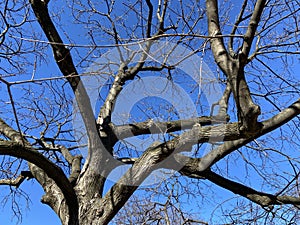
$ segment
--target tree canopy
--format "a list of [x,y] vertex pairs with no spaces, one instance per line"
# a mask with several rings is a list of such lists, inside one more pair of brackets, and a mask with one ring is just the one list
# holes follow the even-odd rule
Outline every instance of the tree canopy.
[[[300,204],[299,185],[300,161],[299,121],[300,107],[299,51],[300,2],[295,0],[191,1],[146,0],[124,1],[31,0],[27,1],[4,0],[0,5],[0,91],[0,151],[1,159],[0,185],[10,188],[10,193],[22,193],[22,183],[31,178],[40,185],[45,192],[41,200],[45,204],[50,206],[64,225],[94,224],[245,224],[249,223],[286,224],[300,223],[298,209]],[[19,204],[12,204],[14,214],[19,214]]]

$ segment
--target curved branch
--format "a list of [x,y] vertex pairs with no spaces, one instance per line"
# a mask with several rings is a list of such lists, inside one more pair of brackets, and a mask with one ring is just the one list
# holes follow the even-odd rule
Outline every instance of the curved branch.
[[222,187],[234,193],[244,197],[248,199],[253,202],[257,203],[263,207],[270,207],[273,205],[291,204],[296,205],[300,205],[300,198],[296,197],[288,196],[281,196],[273,195],[268,193],[257,191],[247,186],[234,181],[230,180],[219,175],[212,171],[208,170],[196,174],[190,172],[192,171],[182,170],[181,173],[182,174],[192,178],[197,178],[201,177],[201,179],[206,179],[221,187]]
[[[262,129],[250,136],[245,136],[239,133],[238,125],[237,123],[225,124],[217,126],[209,126],[207,127],[195,126],[190,130],[167,142],[159,144],[154,148],[163,150],[166,154],[177,153],[190,150],[192,146],[198,143],[213,141],[225,141],[224,143],[201,158],[192,158],[178,154],[174,154],[174,161],[184,166],[190,167],[190,170],[201,172],[207,169],[230,153],[257,138],[278,128],[300,114],[300,98],[295,103],[290,106],[271,118],[262,122]],[[137,160],[130,161],[130,162],[134,162]]]
[[[153,170],[157,169],[157,164],[161,162],[172,154],[184,149],[187,150],[194,144],[188,142],[190,138],[194,140],[193,136],[199,136],[201,128],[196,127],[194,126],[192,130],[181,135],[180,138],[176,138],[171,141],[164,143],[155,145],[147,149],[139,159],[131,159],[129,163],[133,163],[133,165],[119,181],[107,193],[103,199],[103,203],[101,213],[106,221],[102,221],[104,225],[112,218],[142,182]],[[180,171],[191,177],[204,178],[210,179],[219,185],[223,185],[224,180],[211,173],[207,173],[207,169],[214,163],[221,159],[228,154],[233,151],[256,138],[275,129],[300,114],[300,99],[289,107],[270,119],[263,122],[263,129],[254,136],[246,138],[242,138],[238,140],[225,142],[223,145],[209,153],[201,159],[196,159],[178,154],[173,155],[173,163],[164,164],[165,167],[171,168],[179,164],[183,166]],[[279,204],[283,202],[287,204],[300,204],[300,199],[287,196],[274,196],[256,191],[249,188],[244,187],[244,193],[241,189],[239,194],[246,196],[249,199],[256,202],[261,205],[266,206],[272,204]],[[238,191],[239,186],[236,184],[230,189],[233,191]]]
[[120,179],[106,194],[102,200],[102,205],[103,215],[100,219],[102,224],[107,224],[116,214],[139,186],[156,168],[158,163],[167,158],[172,152],[164,148],[159,144],[150,147],[144,152],[142,156],[135,161],[133,165]]
[[211,38],[210,41],[211,46],[214,57],[215,60],[218,65],[225,74],[228,74],[228,64],[229,58],[228,53],[225,47],[223,39],[221,36],[222,35],[220,27],[218,11],[218,2],[215,0],[207,0],[206,3],[207,16],[208,22],[208,26],[209,36],[213,36],[217,38]]
[[[70,225],[73,221],[77,221],[78,217],[78,206],[77,197],[75,192],[71,184],[61,169],[41,154],[35,149],[34,149],[26,139],[23,139],[19,132],[13,129],[0,118],[0,133],[9,138],[12,141],[0,140],[0,155],[7,155],[27,160],[29,163],[29,167],[32,174],[35,177],[45,190],[51,186],[58,186],[65,199],[68,206],[68,214],[70,215],[69,222]],[[53,207],[58,212],[64,208],[57,206],[57,201],[54,201],[52,205],[49,206]],[[46,195],[48,194],[46,190]]]
[[229,154],[235,150],[241,147],[259,137],[274,130],[293,119],[295,117],[300,114],[300,99],[299,99],[290,106],[271,118],[262,122],[262,129],[254,134],[248,137],[243,137],[237,140],[231,141],[227,141],[223,144],[213,150],[201,158],[192,158],[181,155],[175,156],[175,160],[184,165],[189,166],[191,170],[200,172],[210,168],[213,164],[222,159]]
[[[137,64],[133,66],[128,68],[128,63],[130,63],[130,59],[120,64],[118,72],[114,79],[114,81],[111,87],[104,103],[100,110],[97,120],[97,124],[100,128],[100,132],[105,129],[109,128],[109,124],[111,121],[111,115],[117,98],[120,93],[121,92],[126,81],[134,79],[138,72],[140,72],[144,65],[147,58],[149,54],[149,51],[153,43],[153,39],[161,34],[161,32],[158,32],[145,43],[144,49],[141,44],[139,44],[140,50],[138,53],[140,57]],[[132,54],[136,55],[137,53]]]
[[100,189],[100,193],[106,177],[100,175],[104,171],[95,171],[94,168],[91,168],[86,165],[93,164],[97,168],[104,168],[104,165],[108,163],[108,153],[103,146],[101,141],[99,138],[99,134],[97,130],[94,114],[90,103],[90,99],[74,65],[69,49],[66,48],[53,23],[49,15],[47,5],[48,1],[38,0],[30,0],[31,6],[36,16],[38,21],[49,41],[53,50],[54,57],[59,68],[68,81],[74,93],[78,107],[80,111],[86,130],[88,138],[89,146],[88,152],[89,156],[85,162],[82,172],[81,180],[85,185],[78,185],[85,190],[86,196],[91,197]]
[[61,169],[43,156],[43,155],[30,146],[24,146],[20,144],[13,141],[0,141],[0,155],[7,155],[23,159],[39,167],[46,173],[49,178],[53,179],[60,189],[65,197],[67,203],[70,211],[70,215],[78,217],[77,216],[78,204],[76,194],[71,184]]

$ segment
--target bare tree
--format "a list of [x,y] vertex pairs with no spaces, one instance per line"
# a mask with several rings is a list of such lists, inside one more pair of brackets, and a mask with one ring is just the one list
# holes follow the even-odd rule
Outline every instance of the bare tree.
[[[71,0],[66,2],[37,0],[23,1],[7,0],[1,4],[0,56],[1,60],[1,115],[0,124],[1,184],[17,188],[11,188],[11,193],[21,192],[20,185],[26,179],[33,179],[40,184],[45,192],[42,202],[50,206],[58,216],[63,224],[106,224],[110,222],[120,224],[188,224],[225,223],[295,223],[299,222],[298,208],[300,204],[298,177],[299,173],[299,116],[300,111],[299,86],[299,21],[300,2],[292,0],[245,0],[241,2],[209,0],[203,1],[141,1],[83,1]],[[189,201],[201,212],[209,199],[216,209],[211,217],[189,213],[188,206],[185,210],[183,201]],[[234,194],[234,198],[224,202],[218,200],[216,190],[210,187],[220,187]],[[121,167],[123,171],[116,180],[110,177]],[[156,170],[163,180],[153,181]],[[131,140],[136,137],[143,141],[137,144]],[[17,204],[12,208],[17,215],[19,211]],[[129,115],[120,109],[129,107]]]

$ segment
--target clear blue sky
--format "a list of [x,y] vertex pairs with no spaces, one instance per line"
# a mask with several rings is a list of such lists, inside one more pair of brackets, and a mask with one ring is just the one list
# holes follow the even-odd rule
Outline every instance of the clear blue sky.
[[[25,192],[29,194],[31,201],[29,204],[29,209],[23,211],[22,225],[38,225],[42,224],[61,225],[60,221],[57,216],[52,210],[49,206],[43,204],[39,201],[44,193],[41,187],[36,182],[28,181],[24,181],[21,185],[21,187]],[[10,208],[10,204],[8,203],[5,208],[0,208],[0,223],[5,225],[10,224],[16,224],[17,220],[12,218],[12,213]],[[218,194],[222,196],[227,198],[230,195],[229,192],[216,188],[216,190],[219,190]],[[20,200],[20,204],[22,205],[22,209],[26,208],[25,205],[24,199],[22,198],[24,200]],[[0,197],[3,197],[5,190],[3,193],[3,187],[0,187],[1,192],[0,193]],[[72,31],[79,32],[77,29]],[[70,31],[73,28],[69,27]],[[240,173],[240,170],[235,172]],[[0,206],[3,205],[1,201]],[[48,60],[52,62],[52,59]]]
[[[57,216],[52,209],[48,206],[40,202],[41,198],[43,194],[43,191],[40,185],[35,182],[34,183],[30,181],[26,181],[21,184],[20,188],[22,188],[25,192],[29,194],[31,201],[28,206],[30,207],[26,209],[26,204],[24,198],[21,198],[19,204],[21,205],[21,209],[25,209],[22,213],[22,225],[38,225],[42,224],[60,225],[61,223]],[[2,225],[16,224],[18,222],[17,218],[13,216],[11,209],[11,202],[9,201],[4,208],[0,207],[0,220]],[[4,189],[5,188],[1,187],[1,198],[3,195]],[[2,207],[2,201],[1,204]]]

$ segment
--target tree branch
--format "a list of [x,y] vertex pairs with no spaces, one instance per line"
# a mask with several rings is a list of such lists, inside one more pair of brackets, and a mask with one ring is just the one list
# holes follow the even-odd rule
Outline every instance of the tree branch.
[[[42,169],[46,173],[49,178],[53,179],[58,186],[61,190],[64,195],[70,210],[70,215],[77,217],[77,213],[78,207],[77,198],[73,188],[71,184],[61,169],[30,146],[24,146],[17,143],[13,141],[0,141],[0,155],[7,155],[23,159],[37,166]],[[75,209],[77,211],[71,211]]]
[[103,185],[105,181],[105,176],[101,173],[106,173],[102,171],[97,171],[87,165],[92,164],[97,168],[106,168],[105,165],[109,163],[108,160],[109,156],[107,151],[99,138],[93,111],[91,106],[89,97],[82,82],[80,82],[80,78],[74,64],[69,50],[64,45],[49,15],[47,4],[41,0],[30,0],[31,5],[40,25],[42,28],[50,43],[53,50],[54,57],[59,68],[62,73],[67,79],[75,95],[76,101],[86,128],[88,138],[89,146],[88,152],[89,156],[86,161],[82,171],[85,176],[82,176],[82,180],[85,180],[83,184],[78,186],[86,190],[86,196],[92,197],[98,190],[102,192]]
[[[231,32],[230,35],[235,35],[237,29],[239,24],[244,20],[243,15],[247,5],[248,0],[244,0],[239,14],[234,24]],[[237,53],[236,54],[233,48],[233,41],[234,37],[233,36],[229,38],[228,47],[231,57],[234,57]]]
[[241,137],[240,139],[231,141],[227,141],[218,147],[214,149],[207,154],[201,158],[192,158],[184,156],[179,154],[174,156],[176,161],[182,165],[190,167],[189,170],[201,172],[211,167],[215,163],[223,158],[235,150],[241,147],[255,139],[263,135],[272,131],[293,119],[295,117],[300,114],[300,99],[299,99],[290,106],[271,118],[262,122],[262,129],[256,133],[251,136],[245,137]]
[[[104,136],[107,135],[104,130],[108,128],[109,128],[109,124],[111,121],[111,116],[113,109],[114,105],[119,94],[121,92],[126,81],[134,79],[134,78],[139,71],[140,71],[144,64],[147,57],[153,41],[147,41],[145,45],[145,49],[142,49],[142,46],[140,45],[141,51],[140,55],[141,53],[140,59],[139,59],[137,64],[131,67],[127,67],[131,60],[127,60],[127,61],[120,64],[118,72],[114,79],[114,81],[111,87],[104,103],[100,110],[100,112],[97,119],[97,124],[100,128],[100,132],[104,134]],[[134,53],[134,55],[136,54],[138,53]],[[101,132],[102,130],[105,132]]]
[[[31,5],[41,27],[50,43],[53,50],[54,57],[59,68],[62,73],[67,79],[74,92],[77,102],[80,111],[89,137],[93,137],[97,134],[97,130],[95,125],[95,121],[89,98],[84,86],[80,81],[80,78],[76,69],[73,62],[69,49],[66,48],[51,19],[48,10],[47,5],[45,1],[39,0],[30,0]],[[75,76],[69,76],[73,74]]]
[[[134,164],[119,181],[118,183],[113,186],[103,199],[103,206],[102,211],[104,220],[102,224],[106,224],[117,212],[141,183],[156,167],[157,163],[162,161],[173,153],[177,153],[181,150],[189,150],[193,144],[195,144],[193,136],[199,134],[200,128],[194,126],[192,130],[181,135],[180,138],[176,138],[171,141],[153,146],[147,149],[143,155],[138,160],[133,160]],[[231,152],[258,137],[273,130],[292,119],[300,113],[300,98],[299,100],[272,118],[263,122],[263,129],[254,136],[233,141],[228,141],[219,147],[215,149],[200,159],[195,159],[178,154],[173,155],[176,162],[184,167],[180,170],[190,176],[194,174],[198,175],[198,178],[214,163],[221,159]],[[260,194],[252,191],[250,194],[245,195],[250,199],[262,205],[268,204],[272,201],[268,201],[272,196]],[[291,203],[298,203],[299,199],[295,199],[291,197],[281,196],[283,197],[276,197],[276,202],[283,201]],[[193,139],[193,143],[189,141]],[[165,165],[170,166],[174,165]]]
[[68,162],[71,167],[71,173],[69,177],[69,180],[74,186],[79,176],[81,171],[81,167],[82,155],[79,155],[73,156],[66,147],[62,146],[57,146],[60,148],[61,152],[64,157]]
[[107,224],[116,214],[139,186],[155,169],[158,163],[162,161],[170,155],[173,151],[162,147],[160,144],[158,144],[147,149],[140,158],[135,161],[133,165],[120,179],[107,193],[104,197],[102,201],[103,213],[101,224]]
[[201,117],[188,119],[184,120],[180,120],[164,122],[156,122],[152,120],[147,121],[138,123],[122,125],[115,126],[111,124],[111,128],[114,132],[118,140],[123,139],[130,137],[135,136],[146,134],[164,133],[168,133],[187,129],[191,129],[195,124],[199,124],[202,126],[217,124],[227,122],[225,119],[215,116],[207,117],[206,115]]
[[211,115],[213,115],[214,111],[214,107],[217,105],[219,105],[218,113],[217,113],[216,117],[219,118],[227,118],[225,119],[229,121],[229,116],[227,112],[228,108],[228,103],[232,90],[231,92],[231,87],[229,82],[227,80],[226,87],[222,96],[220,100],[212,105],[211,111]]
[[151,28],[152,24],[153,10],[153,6],[151,2],[151,0],[146,0],[146,4],[147,4],[149,10],[148,14],[147,25],[146,33],[146,37],[149,38],[151,37]]
[[[254,103],[251,97],[250,91],[246,81],[244,71],[244,67],[246,64],[247,55],[243,56],[244,53],[239,54],[239,57],[233,58],[229,56],[227,51],[225,48],[222,38],[213,38],[215,39],[210,39],[210,41],[215,60],[221,69],[227,77],[227,78],[230,83],[237,107],[238,118],[241,123],[240,127],[242,132],[250,133],[254,133],[261,128],[257,122],[257,119],[260,114],[260,107]],[[216,0],[207,0],[206,3],[208,22],[209,35],[221,35],[218,15],[218,5]],[[246,51],[248,55],[253,39],[254,34],[256,30],[265,1],[259,0],[255,8],[256,11],[253,14],[247,31],[245,35],[245,40],[243,45],[243,49],[249,49]],[[245,45],[246,42],[249,46]]]
[[0,181],[0,185],[4,185],[15,186],[17,189],[25,179],[26,179],[30,180],[28,179],[34,178],[31,172],[29,171],[21,171],[21,173],[17,178],[13,179],[1,179]]
[[[74,156],[71,154],[69,149],[62,145],[58,145],[54,144],[55,139],[51,138],[47,138],[43,137],[39,139],[38,139],[34,137],[30,137],[35,139],[37,143],[41,144],[43,148],[44,149],[48,150],[59,151],[62,155],[66,161],[67,161],[71,168],[71,173],[69,179],[72,184],[74,184],[79,176],[81,169],[81,165],[82,155],[76,155]],[[51,144],[47,143],[47,141],[51,141],[52,142]]]
[[[7,155],[23,159],[29,162],[29,167],[32,174],[41,184],[44,189],[46,189],[50,186],[58,186],[65,199],[66,203],[68,206],[68,214],[71,218],[69,221],[70,224],[73,221],[77,221],[78,217],[78,206],[77,197],[75,192],[71,184],[61,169],[33,148],[27,140],[22,138],[19,133],[12,128],[7,124],[0,118],[0,133],[9,138],[12,141],[0,140],[0,155]],[[49,205],[58,211],[64,210],[62,206],[58,207],[58,202],[52,201],[53,205]],[[48,179],[51,178],[52,180]]]
[[229,58],[228,53],[225,47],[224,42],[222,37],[219,35],[222,35],[219,22],[218,9],[218,4],[216,0],[208,0],[206,1],[206,5],[208,24],[208,28],[209,36],[220,36],[220,37],[210,39],[210,43],[212,47],[212,51],[216,62],[221,69],[225,74],[228,74],[228,64]]
[[257,1],[254,8],[253,13],[248,26],[246,33],[244,37],[244,40],[242,48],[242,53],[240,54],[242,58],[242,62],[247,64],[247,60],[251,47],[258,25],[266,3],[266,0],[257,0]]
[[191,171],[183,170],[179,172],[183,173],[182,174],[192,178],[197,178],[201,177],[202,179],[206,179],[221,187],[222,187],[234,193],[244,197],[257,204],[258,204],[263,207],[270,207],[273,205],[291,204],[296,205],[300,205],[300,198],[296,197],[288,196],[279,196],[257,191],[249,187],[223,177],[209,170],[206,170],[197,174],[191,173]]

